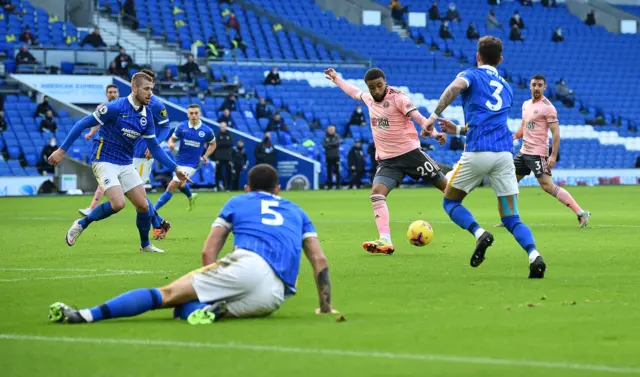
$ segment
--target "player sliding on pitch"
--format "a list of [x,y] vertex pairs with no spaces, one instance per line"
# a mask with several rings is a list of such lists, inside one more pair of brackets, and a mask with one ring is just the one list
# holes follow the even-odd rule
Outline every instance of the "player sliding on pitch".
[[[54,303],[49,308],[49,319],[53,322],[76,324],[138,315],[151,310],[174,307],[174,317],[186,318],[190,324],[208,324],[226,317],[250,317],[267,316],[276,311],[285,300],[295,294],[301,259],[301,247],[312,265],[319,299],[317,314],[336,313],[331,304],[331,284],[327,260],[320,246],[314,226],[303,210],[295,204],[279,196],[278,174],[274,168],[263,163],[250,169],[245,194],[233,197],[223,207],[213,225],[202,252],[203,268],[188,274],[161,288],[131,290],[100,305],[89,309],[76,310],[62,303]],[[234,250],[217,262],[219,254],[230,232],[234,233]]]
[[543,278],[547,266],[536,247],[532,232],[520,219],[517,205],[518,183],[512,158],[513,140],[507,124],[509,110],[513,102],[512,87],[498,74],[497,67],[503,60],[502,54],[503,46],[500,39],[490,36],[479,39],[477,57],[478,67],[464,70],[444,91],[434,112],[423,127],[422,135],[428,134],[438,118],[449,132],[459,132],[460,128],[452,126],[452,123],[438,117],[457,96],[461,93],[465,119],[467,123],[467,144],[461,158],[446,188],[443,206],[452,221],[475,236],[477,244],[470,260],[471,267],[477,267],[483,262],[487,248],[494,242],[494,236],[478,225],[470,211],[462,205],[462,200],[488,176],[498,200],[498,207],[502,222],[520,245],[527,252],[529,259],[529,278]]
[[337,85],[352,98],[364,102],[369,110],[374,141],[376,148],[376,156],[379,166],[374,178],[370,196],[380,239],[363,243],[363,248],[371,253],[392,254],[395,250],[391,240],[388,209],[386,199],[391,190],[398,186],[407,175],[415,179],[421,178],[442,191],[446,188],[446,180],[439,166],[421,149],[418,134],[411,119],[429,131],[427,135],[437,140],[442,146],[446,141],[446,134],[436,132],[433,124],[426,126],[427,118],[421,115],[408,97],[400,90],[387,85],[384,71],[374,67],[365,73],[364,80],[369,89],[368,94],[343,80],[334,69],[330,68],[324,71],[326,77]]

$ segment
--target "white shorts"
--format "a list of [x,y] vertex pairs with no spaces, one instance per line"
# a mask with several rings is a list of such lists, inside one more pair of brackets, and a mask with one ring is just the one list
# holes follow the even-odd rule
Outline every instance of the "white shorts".
[[[179,167],[188,177],[192,177],[195,172],[196,172],[196,168],[187,167],[183,166],[179,166]],[[174,174],[173,179],[173,181],[180,183],[181,183],[180,179]]]
[[483,179],[488,176],[494,191],[497,196],[506,196],[518,194],[519,190],[513,162],[513,155],[509,152],[464,152],[448,184],[455,188],[463,191],[469,193],[482,183]]
[[104,191],[115,186],[121,186],[124,193],[125,193],[138,186],[143,184],[142,180],[133,165],[118,165],[107,162],[94,162],[92,165],[92,169],[97,181]]
[[149,182],[150,176],[154,161],[154,159],[138,158],[134,158],[133,161],[134,166],[138,173],[143,183],[145,184]]
[[200,302],[209,303],[220,301],[226,301],[229,312],[237,317],[249,317],[266,316],[276,311],[284,301],[284,283],[279,279],[270,266],[262,257],[255,253],[242,249],[238,249],[222,258],[219,262],[198,270],[193,276],[192,285]]

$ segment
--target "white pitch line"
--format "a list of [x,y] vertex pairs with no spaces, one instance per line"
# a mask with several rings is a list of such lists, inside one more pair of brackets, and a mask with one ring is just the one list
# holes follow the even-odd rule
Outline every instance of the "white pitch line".
[[322,355],[344,357],[421,361],[444,362],[458,364],[470,364],[499,366],[532,367],[554,369],[606,372],[620,374],[640,374],[640,368],[597,364],[587,364],[564,362],[550,362],[530,360],[501,359],[497,358],[428,354],[418,354],[332,349],[304,348],[273,345],[256,345],[246,344],[175,341],[143,339],[93,338],[41,336],[20,334],[0,334],[0,340],[9,340],[43,342],[104,344],[111,345],[135,345],[180,348],[213,349],[224,349],[310,355],[315,356]]
[[46,271],[69,272],[95,272],[98,270],[96,269],[88,269],[66,268],[10,268],[0,267],[0,271]]
[[132,275],[146,274],[151,272],[140,272],[136,273],[126,272],[116,272],[112,273],[97,274],[85,275],[70,275],[47,277],[30,277],[26,278],[4,279],[0,279],[0,283],[7,282],[32,281],[39,280],[52,280],[75,279],[84,279],[91,278],[113,276]]

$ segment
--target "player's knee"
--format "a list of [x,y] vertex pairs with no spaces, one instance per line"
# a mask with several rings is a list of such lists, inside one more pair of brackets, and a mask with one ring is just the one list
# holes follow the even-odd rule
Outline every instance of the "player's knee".
[[545,183],[541,183],[541,188],[546,192],[550,194],[552,194],[556,185],[551,182],[543,182]]
[[136,208],[138,212],[148,212],[149,210],[149,204],[147,200],[144,200],[143,202],[137,203]]
[[377,195],[382,195],[386,197],[389,191],[389,190],[385,185],[379,184],[375,184],[372,188],[370,195],[370,196]]
[[114,211],[114,212],[118,212],[125,208],[126,202],[124,199],[125,198],[116,198],[118,199],[114,199],[110,200],[111,206]]

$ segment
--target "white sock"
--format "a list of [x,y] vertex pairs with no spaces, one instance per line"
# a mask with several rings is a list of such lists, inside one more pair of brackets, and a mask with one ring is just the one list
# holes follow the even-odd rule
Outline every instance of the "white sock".
[[93,317],[90,310],[88,309],[81,309],[83,310],[79,310],[79,314],[88,322],[93,322]]
[[537,257],[540,256],[539,252],[535,249],[533,250],[532,250],[528,257],[529,258],[529,262],[530,264],[534,262]]
[[486,232],[483,228],[479,227],[474,233],[475,238],[476,236],[476,240],[477,240]]
[[382,234],[381,232],[380,236],[380,240],[381,239],[388,241],[390,244],[391,242],[391,238],[390,234]]

